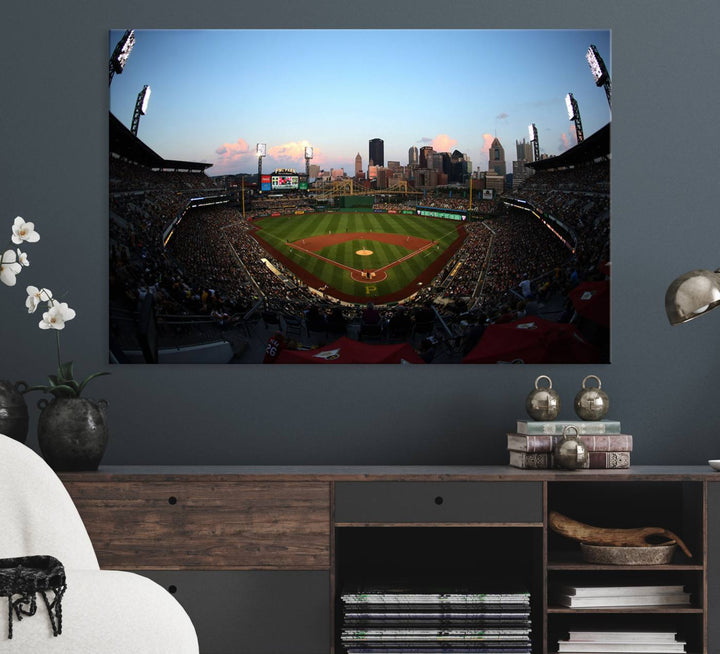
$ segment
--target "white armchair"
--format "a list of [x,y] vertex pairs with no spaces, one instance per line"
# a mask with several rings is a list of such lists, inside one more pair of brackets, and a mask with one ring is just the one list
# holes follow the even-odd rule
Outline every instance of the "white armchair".
[[62,634],[54,637],[45,606],[40,600],[36,615],[13,621],[13,639],[8,639],[8,599],[0,597],[0,653],[29,654],[197,654],[199,650],[195,630],[185,611],[165,589],[149,579],[129,572],[100,570],[93,547],[78,512],[62,483],[45,462],[28,447],[0,434],[0,559],[34,555],[50,555],[60,560],[66,569],[67,589],[62,600]]

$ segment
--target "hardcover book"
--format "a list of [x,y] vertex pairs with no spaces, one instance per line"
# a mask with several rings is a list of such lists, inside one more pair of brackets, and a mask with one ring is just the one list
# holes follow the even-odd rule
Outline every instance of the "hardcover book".
[[520,434],[540,434],[557,435],[561,436],[565,427],[572,426],[576,428],[579,434],[621,434],[621,428],[620,421],[612,420],[590,421],[574,420],[576,421],[543,421],[517,420],[517,432]]
[[[588,452],[588,459],[586,463],[579,468],[583,469],[626,469],[630,467],[630,452]],[[509,450],[510,458],[509,464],[515,467],[525,469],[547,469],[555,467],[554,462],[554,455],[550,452],[538,452],[534,453],[513,451]]]
[[[507,433],[507,450],[530,452],[552,452],[555,445],[562,439],[562,435]],[[589,451],[608,452],[631,452],[633,443],[631,434],[583,434],[578,436]]]

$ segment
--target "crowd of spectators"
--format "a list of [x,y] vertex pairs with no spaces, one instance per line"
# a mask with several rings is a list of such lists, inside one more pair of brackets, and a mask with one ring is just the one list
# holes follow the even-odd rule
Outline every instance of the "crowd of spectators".
[[[187,210],[165,249],[162,234],[175,217],[182,214],[193,191],[219,189],[205,174],[154,171],[113,159],[111,163],[110,225],[111,261],[111,302],[132,310],[147,293],[153,294],[159,314],[202,315],[227,325],[262,299],[265,309],[300,317],[317,331],[342,334],[351,323],[360,327],[368,322],[368,307],[344,304],[310,290],[259,245],[251,233],[252,218],[277,212],[313,211],[315,202],[302,192],[276,197],[253,198],[244,217],[240,208],[221,205]],[[475,220],[465,221],[466,239],[435,279],[398,305],[371,308],[376,323],[386,335],[408,333],[440,315],[444,333],[463,351],[475,344],[487,324],[507,321],[537,311],[538,303],[555,295],[564,296],[582,280],[600,277],[599,265],[609,260],[609,166],[604,162],[573,170],[537,172],[512,197],[524,199],[537,209],[561,222],[573,236],[574,253],[537,218],[521,210],[503,209],[502,201],[474,200]],[[468,199],[437,193],[409,200],[405,197],[387,198],[374,204],[374,209],[414,211],[418,205],[449,209],[467,209]],[[431,338],[425,349],[427,358],[432,359],[435,345]],[[561,318],[570,320],[571,312]]]
[[186,172],[153,170],[149,168],[113,157],[111,157],[109,167],[110,192],[165,189],[172,189],[178,191],[203,189],[208,191],[215,190],[222,190],[213,179],[200,172]]

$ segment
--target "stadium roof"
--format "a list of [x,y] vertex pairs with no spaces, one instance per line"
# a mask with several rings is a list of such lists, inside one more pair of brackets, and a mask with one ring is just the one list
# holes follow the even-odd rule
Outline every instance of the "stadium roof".
[[141,165],[151,168],[159,168],[177,170],[188,170],[201,172],[212,166],[212,164],[204,163],[164,159],[138,138],[110,112],[109,117],[109,145],[111,154],[115,154]]
[[585,140],[559,155],[527,164],[526,165],[536,170],[547,170],[578,165],[592,161],[600,157],[607,157],[610,152],[610,123],[585,139]]

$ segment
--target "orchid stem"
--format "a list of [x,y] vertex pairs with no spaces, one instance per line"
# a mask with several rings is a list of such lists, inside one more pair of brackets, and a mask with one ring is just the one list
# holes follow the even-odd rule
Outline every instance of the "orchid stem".
[[61,364],[60,343],[60,334],[59,330],[56,330],[57,353],[58,367],[59,370],[61,368]]

